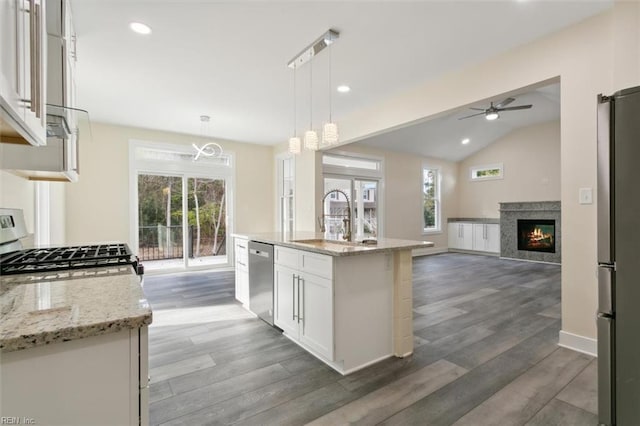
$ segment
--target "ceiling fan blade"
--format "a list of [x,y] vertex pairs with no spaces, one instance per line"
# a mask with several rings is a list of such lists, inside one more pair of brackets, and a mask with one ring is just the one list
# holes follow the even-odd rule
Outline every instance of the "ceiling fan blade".
[[519,106],[516,106],[504,108],[499,108],[498,111],[502,111],[519,110],[528,109],[532,107],[532,105],[523,105]]
[[496,108],[502,108],[516,100],[515,99],[510,97],[508,98],[507,98],[495,105]]
[[486,111],[486,109],[484,108],[479,108],[469,107],[469,109],[473,110],[482,111]]
[[483,109],[483,112],[478,113],[463,117],[459,118],[459,120],[465,119],[481,115],[484,115],[485,113]]

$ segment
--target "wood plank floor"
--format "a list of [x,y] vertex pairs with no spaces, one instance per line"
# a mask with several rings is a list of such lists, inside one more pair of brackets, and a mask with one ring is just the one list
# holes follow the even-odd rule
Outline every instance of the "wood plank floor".
[[399,425],[596,425],[596,366],[594,358],[556,346],[560,324],[560,266],[503,260],[493,257],[452,253],[414,258],[414,308],[415,354],[405,359],[389,359],[345,377],[338,374],[261,321],[244,311],[234,299],[234,272],[204,272],[145,277],[145,292],[154,311],[154,322],[150,328],[151,424],[171,425],[305,425],[374,424]]

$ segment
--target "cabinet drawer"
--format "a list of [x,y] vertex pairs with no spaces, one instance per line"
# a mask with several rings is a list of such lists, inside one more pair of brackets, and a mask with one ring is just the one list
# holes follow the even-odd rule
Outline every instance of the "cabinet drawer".
[[304,251],[300,251],[300,262],[299,269],[303,272],[313,274],[320,277],[332,279],[332,266],[333,264],[331,256],[318,254]]
[[279,246],[274,246],[274,263],[280,265],[295,269],[298,269],[299,263],[299,255],[300,251]]

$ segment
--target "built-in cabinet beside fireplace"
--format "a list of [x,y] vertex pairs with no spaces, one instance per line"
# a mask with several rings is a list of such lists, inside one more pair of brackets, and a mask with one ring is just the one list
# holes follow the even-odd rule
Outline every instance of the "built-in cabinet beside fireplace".
[[484,218],[480,219],[468,218],[450,218],[448,221],[448,249],[454,251],[470,251],[494,254],[500,254],[500,226],[497,219],[488,219]]
[[516,202],[500,203],[500,256],[504,258],[553,263],[561,263],[561,206],[560,201],[546,201],[544,202]]

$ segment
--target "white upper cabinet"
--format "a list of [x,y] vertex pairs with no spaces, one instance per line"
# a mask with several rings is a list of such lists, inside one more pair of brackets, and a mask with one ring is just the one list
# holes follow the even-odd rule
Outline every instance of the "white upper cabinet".
[[44,0],[3,0],[0,4],[0,63],[0,125],[1,129],[0,142],[40,145],[46,145],[46,93],[47,48],[46,15]]

